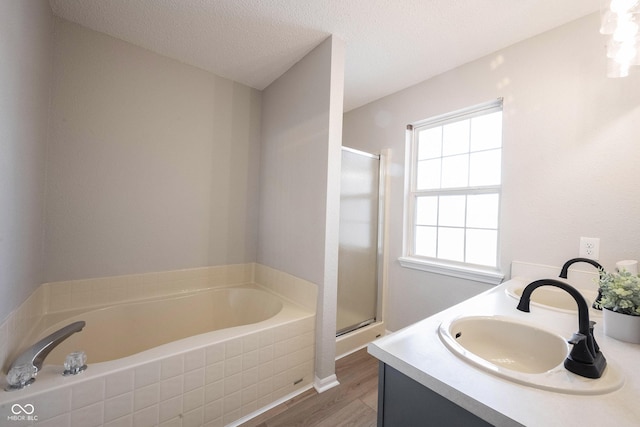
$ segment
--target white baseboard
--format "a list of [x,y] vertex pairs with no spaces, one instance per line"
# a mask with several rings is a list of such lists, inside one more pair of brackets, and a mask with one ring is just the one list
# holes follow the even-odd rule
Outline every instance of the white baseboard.
[[321,379],[316,376],[314,382],[314,387],[318,393],[321,393],[339,385],[339,383],[335,374],[328,377]]

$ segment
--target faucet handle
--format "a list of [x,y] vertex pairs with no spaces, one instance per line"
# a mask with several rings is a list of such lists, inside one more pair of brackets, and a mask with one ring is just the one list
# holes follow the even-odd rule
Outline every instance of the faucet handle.
[[7,374],[6,379],[9,386],[4,390],[9,391],[18,390],[23,388],[31,384],[35,381],[35,377],[37,373],[36,367],[29,363],[30,364],[22,364],[11,367],[11,368]]
[[63,373],[64,376],[75,375],[87,369],[86,361],[87,357],[84,351],[75,351],[66,356],[64,364],[65,369]]
[[576,331],[568,341],[568,343],[574,346],[570,353],[570,358],[576,362],[591,364],[594,362],[594,358],[589,348],[588,341],[588,337]]

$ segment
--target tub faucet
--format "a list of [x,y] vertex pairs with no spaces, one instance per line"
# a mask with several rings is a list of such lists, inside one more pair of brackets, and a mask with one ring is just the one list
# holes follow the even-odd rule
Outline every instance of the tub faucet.
[[[565,262],[561,270],[559,277],[566,279],[568,278],[568,268],[573,264],[579,262],[584,262],[590,264],[598,269],[599,274],[600,278],[604,272],[604,269],[601,264],[594,260],[586,258],[574,258]],[[599,303],[602,296],[600,288],[598,290],[598,294],[595,300],[592,305],[593,309],[601,310],[601,307]]]
[[589,320],[589,308],[587,303],[583,296],[573,287],[563,282],[553,279],[542,279],[529,283],[523,291],[517,309],[524,312],[530,312],[530,297],[534,290],[541,286],[552,286],[560,288],[570,294],[575,300],[578,306],[579,331],[575,333],[568,341],[573,347],[569,355],[565,360],[564,365],[567,370],[581,376],[589,378],[600,378],[606,366],[606,360],[594,338],[593,333],[593,329],[595,322]]
[[[43,363],[48,354],[58,345],[73,334],[82,330],[85,325],[85,321],[77,321],[66,326],[58,330],[39,341],[25,351],[18,357],[14,361],[7,372],[7,375],[10,389],[19,389],[35,381],[35,376],[42,368]],[[25,369],[26,366],[28,374],[18,374],[17,369]],[[9,380],[9,377],[16,377],[16,381]]]

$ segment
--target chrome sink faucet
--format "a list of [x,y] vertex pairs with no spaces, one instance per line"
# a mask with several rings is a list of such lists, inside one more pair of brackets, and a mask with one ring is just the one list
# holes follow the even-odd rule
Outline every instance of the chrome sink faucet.
[[578,312],[579,330],[567,341],[574,346],[569,355],[565,360],[564,365],[567,370],[581,376],[589,378],[600,378],[606,366],[606,360],[593,336],[593,329],[595,322],[589,320],[589,309],[588,304],[580,292],[573,287],[563,282],[553,279],[541,279],[530,283],[523,290],[517,309],[524,312],[530,312],[530,298],[532,293],[540,286],[552,286],[560,288],[570,294],[576,302],[578,307]]
[[[7,378],[10,390],[20,389],[34,382],[36,374],[41,370],[45,359],[52,350],[59,344],[75,333],[81,331],[85,325],[85,321],[78,321],[65,326],[39,341],[25,351],[18,357],[14,361],[7,372]],[[25,369],[27,373],[17,373],[21,369]]]
[[[582,262],[590,264],[596,268],[597,268],[600,276],[605,272],[603,266],[596,261],[588,258],[574,258],[565,262],[558,277],[566,279],[568,278],[568,270],[571,265],[578,262]],[[592,306],[594,309],[601,310],[599,303],[602,295],[599,288],[597,297],[593,303]]]

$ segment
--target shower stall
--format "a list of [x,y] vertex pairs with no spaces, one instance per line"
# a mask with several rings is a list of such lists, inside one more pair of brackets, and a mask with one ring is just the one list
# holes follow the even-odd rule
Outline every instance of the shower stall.
[[343,147],[342,152],[340,220],[336,336],[340,336],[376,322],[380,317],[380,285],[381,257],[382,203],[383,175],[381,171],[381,156]]

